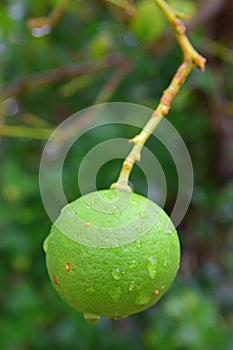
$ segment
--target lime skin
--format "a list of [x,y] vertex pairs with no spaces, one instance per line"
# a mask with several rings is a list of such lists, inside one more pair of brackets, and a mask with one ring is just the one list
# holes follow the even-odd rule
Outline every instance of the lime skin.
[[50,279],[59,296],[71,307],[84,314],[85,319],[91,323],[95,323],[101,317],[106,317],[112,319],[120,319],[147,309],[157,302],[170,287],[178,271],[180,260],[180,248],[178,236],[174,226],[165,211],[152,201],[138,194],[113,190],[101,190],[84,195],[63,208],[58,218],[52,226],[50,233],[43,244],[46,255],[46,263]]

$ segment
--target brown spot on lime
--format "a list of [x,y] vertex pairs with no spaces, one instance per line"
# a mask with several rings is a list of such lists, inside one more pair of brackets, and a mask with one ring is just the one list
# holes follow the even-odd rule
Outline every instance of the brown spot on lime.
[[154,289],[153,295],[158,295],[159,294],[159,290],[157,288],[155,291]]
[[69,271],[70,269],[70,265],[68,264],[67,263],[65,267],[66,271]]
[[53,279],[54,284],[58,285],[56,284],[58,284],[58,280],[56,276],[54,274]]
[[90,226],[92,224],[89,222],[85,222],[84,225],[86,227]]

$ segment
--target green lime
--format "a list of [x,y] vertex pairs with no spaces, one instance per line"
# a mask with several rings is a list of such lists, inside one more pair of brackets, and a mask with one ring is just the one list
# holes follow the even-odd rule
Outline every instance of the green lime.
[[137,14],[130,22],[130,28],[132,32],[140,41],[145,42],[154,42],[158,40],[166,26],[166,21],[164,17],[159,8],[158,8],[153,0],[142,0],[136,3]]
[[150,200],[138,194],[108,189],[90,193],[81,197],[64,207],[44,243],[44,249],[46,253],[46,262],[50,278],[59,296],[69,305],[78,311],[83,313],[86,320],[92,323],[96,323],[100,317],[115,319],[123,318],[146,309],[156,303],[168,289],[176,276],[180,260],[180,248],[177,233],[169,217],[160,207]]

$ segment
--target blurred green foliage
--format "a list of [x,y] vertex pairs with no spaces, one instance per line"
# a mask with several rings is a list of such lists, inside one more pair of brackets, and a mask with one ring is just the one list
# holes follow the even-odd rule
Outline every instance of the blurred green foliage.
[[[233,68],[223,60],[216,60],[207,52],[209,63],[205,74],[195,70],[175,101],[168,118],[181,134],[191,154],[195,177],[194,193],[189,211],[179,228],[182,247],[182,263],[178,277],[168,294],[153,309],[121,321],[102,320],[96,327],[85,323],[81,315],[70,309],[59,300],[48,280],[42,248],[42,243],[49,230],[50,222],[41,202],[38,179],[39,164],[45,142],[44,138],[36,140],[25,137],[2,137],[0,141],[0,332],[0,348],[4,350],[49,349],[149,349],[170,350],[233,349],[233,279],[233,184],[232,133],[232,83]],[[130,72],[113,92],[110,101],[118,101],[136,103],[153,108],[181,61],[181,55],[173,39],[162,44],[164,38],[169,37],[169,30],[155,8],[159,20],[152,23],[152,13],[142,12],[137,21],[121,7],[102,1],[71,1],[64,13],[48,34],[40,37],[30,32],[26,22],[33,17],[47,16],[59,2],[55,0],[15,1],[4,0],[0,4],[0,85],[3,98],[1,124],[38,128],[56,126],[73,113],[93,104],[104,85],[117,68],[103,69],[80,78],[62,79],[54,83],[34,86],[15,94],[6,87],[21,79],[32,79],[33,74],[73,65],[104,60],[104,55],[120,53],[133,64]],[[72,200],[80,194],[76,185],[75,174],[80,161],[90,148],[109,137],[132,137],[135,133],[134,127],[97,131],[92,135],[87,135],[80,140],[79,155],[73,149],[65,164],[63,180],[68,199]],[[174,204],[177,190],[177,179],[176,170],[167,153],[152,138],[147,145],[158,158],[165,172],[169,190],[165,209],[169,212]],[[121,163],[119,159],[105,165],[100,171],[97,178],[98,189],[108,187],[117,177]],[[136,167],[131,179],[136,191],[145,194],[146,180],[140,169]],[[203,49],[203,38],[209,34],[204,25],[192,30],[197,48]],[[197,2],[189,0],[190,7],[192,14]],[[139,7],[150,1],[136,1]],[[232,47],[233,39],[223,44]],[[179,10],[183,7],[179,1]]]

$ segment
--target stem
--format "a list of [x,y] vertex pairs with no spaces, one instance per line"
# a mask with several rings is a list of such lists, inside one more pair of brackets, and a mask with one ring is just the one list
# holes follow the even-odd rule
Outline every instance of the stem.
[[94,102],[94,104],[106,103],[111,98],[118,86],[125,77],[130,71],[131,69],[131,65],[129,64],[119,68],[112,74],[98,94]]
[[112,3],[112,4],[121,8],[125,10],[128,15],[132,16],[136,15],[136,9],[132,1],[126,0],[106,0],[107,3]]
[[48,16],[31,18],[28,20],[27,24],[30,29],[44,27],[44,26],[48,26],[51,28],[55,25],[62,16],[64,13],[70,2],[70,0],[63,0],[56,6]]
[[151,116],[141,132],[128,142],[135,144],[132,149],[124,161],[117,182],[112,184],[110,188],[128,191],[132,191],[128,183],[130,174],[134,165],[135,161],[140,161],[142,148],[147,140],[158,125],[163,117],[168,114],[173,100],[193,68],[196,66],[204,71],[206,59],[200,55],[198,53],[193,47],[185,33],[186,29],[183,23],[177,16],[176,12],[163,0],[155,0],[158,5],[168,20],[175,33],[176,39],[183,53],[183,61],[177,70],[172,80],[167,88],[163,93],[158,106]]
[[204,38],[199,44],[201,45],[202,49],[216,57],[217,57],[223,61],[233,65],[233,50],[225,46],[218,42],[212,40],[208,38]]
[[53,133],[54,129],[50,128],[36,128],[38,129],[22,126],[0,125],[0,138],[1,136],[10,137],[18,137],[34,139],[41,140],[48,140],[52,133]]
[[163,12],[172,28],[174,31],[176,39],[183,53],[184,57],[184,61],[189,60],[191,59],[194,65],[202,70],[206,69],[205,68],[205,65],[206,59],[199,54],[193,47],[185,33],[186,33],[186,28],[182,21],[177,17],[177,15],[176,11],[163,0],[154,0]]
[[68,6],[70,2],[70,0],[63,0],[62,2],[55,7],[49,16],[50,21],[50,25],[53,26],[61,17],[65,11]]
[[113,53],[106,56],[100,60],[93,61],[91,60],[81,64],[74,65],[70,65],[63,67],[35,73],[19,80],[17,80],[5,87],[1,92],[1,99],[3,100],[9,97],[15,97],[19,95],[27,90],[34,88],[42,87],[65,80],[69,80],[72,79],[89,74],[96,73],[110,68],[127,66],[128,67],[130,63],[128,59],[122,55],[117,53]]

